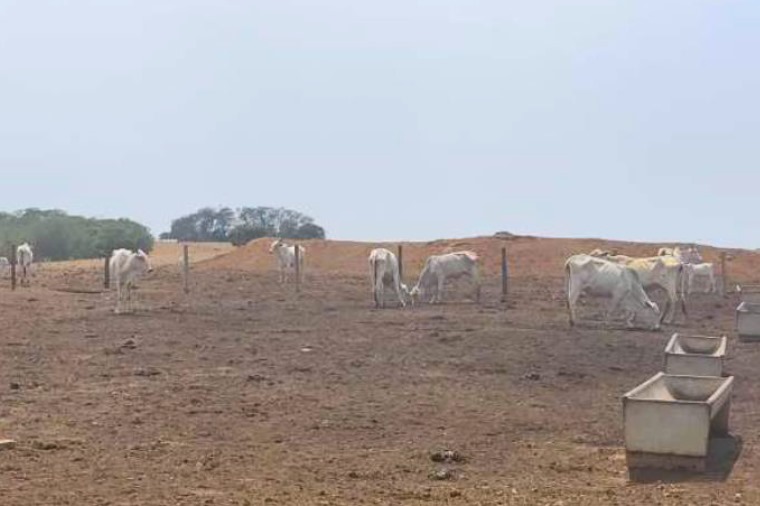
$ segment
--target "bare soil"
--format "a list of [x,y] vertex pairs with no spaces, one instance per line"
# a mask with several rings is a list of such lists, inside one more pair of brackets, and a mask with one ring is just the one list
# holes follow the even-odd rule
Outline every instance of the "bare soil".
[[[483,258],[485,286],[480,306],[469,300],[467,285],[453,286],[444,305],[374,310],[367,280],[366,253],[376,245],[319,241],[307,243],[307,278],[301,293],[279,285],[266,239],[240,249],[193,247],[192,293],[182,294],[177,245],[161,245],[153,260],[159,268],[139,284],[136,314],[113,315],[114,293],[102,291],[102,261],[39,265],[30,287],[11,292],[6,283],[0,289],[0,439],[16,440],[15,447],[0,448],[0,503],[4,505],[400,505],[593,505],[760,504],[758,437],[760,344],[739,343],[733,334],[736,296],[697,295],[689,306],[689,319],[658,333],[603,327],[601,302],[588,299],[581,311],[583,326],[571,330],[567,324],[562,263],[568,255],[602,246],[630,254],[651,255],[659,246],[590,240],[478,238],[405,245],[406,281],[412,281],[427,254],[456,249],[473,249]],[[643,482],[629,480],[622,437],[622,395],[661,369],[663,348],[673,331],[730,336],[729,372],[737,376],[731,423],[734,439],[725,441],[707,476],[655,474]],[[760,280],[760,254],[731,250],[730,283]],[[500,303],[499,261],[502,244],[509,249],[511,275],[509,304]],[[709,260],[717,260],[717,250],[704,249]]]

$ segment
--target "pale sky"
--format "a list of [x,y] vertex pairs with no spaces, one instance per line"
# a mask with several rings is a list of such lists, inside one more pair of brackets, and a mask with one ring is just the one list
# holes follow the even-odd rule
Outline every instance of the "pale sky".
[[510,0],[314,0],[0,1],[0,166],[3,211],[36,206],[101,217],[129,217],[147,224],[156,234],[168,229],[171,219],[205,206],[284,206],[311,214],[332,238],[365,240],[430,239],[488,234],[501,230],[534,235],[602,237],[636,240],[703,242],[728,246],[760,247],[760,64],[760,1]]

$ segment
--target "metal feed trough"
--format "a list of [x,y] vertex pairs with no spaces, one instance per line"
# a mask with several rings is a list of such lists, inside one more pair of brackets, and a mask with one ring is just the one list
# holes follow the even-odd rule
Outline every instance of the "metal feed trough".
[[736,319],[737,331],[741,340],[749,341],[754,340],[760,340],[760,303],[742,302],[738,307],[736,311]]
[[739,288],[740,297],[742,302],[755,303],[760,303],[760,285],[756,284],[749,284],[747,285],[740,285]]
[[623,397],[625,440],[629,468],[682,469],[705,472],[711,432],[717,435],[728,434],[731,397],[734,377],[723,378],[696,376],[677,376],[660,373],[655,376]]
[[675,333],[665,349],[665,373],[672,375],[709,376],[722,377],[727,347],[727,337],[712,337],[680,334]]

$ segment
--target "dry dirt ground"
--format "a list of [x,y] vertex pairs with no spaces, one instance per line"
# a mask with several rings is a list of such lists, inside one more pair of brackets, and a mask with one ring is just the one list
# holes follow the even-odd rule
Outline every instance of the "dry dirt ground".
[[[760,345],[738,343],[733,332],[736,297],[697,296],[690,305],[690,319],[658,333],[603,328],[600,303],[590,300],[582,308],[583,326],[568,329],[561,266],[566,255],[602,246],[633,254],[649,254],[657,247],[590,240],[516,238],[511,240],[475,239],[404,245],[409,281],[428,253],[465,248],[476,250],[484,258],[485,298],[479,306],[468,300],[468,286],[455,286],[445,305],[372,310],[366,270],[367,243],[307,242],[307,278],[301,294],[279,284],[264,240],[230,252],[229,248],[193,246],[192,293],[181,293],[177,245],[161,245],[154,259],[158,269],[139,284],[137,313],[114,315],[114,294],[102,291],[101,261],[40,265],[30,287],[11,292],[4,282],[0,294],[0,437],[16,440],[15,447],[0,449],[0,505],[17,505],[457,505],[547,505],[760,504],[758,425],[760,421]],[[729,372],[737,376],[731,423],[736,443],[705,477],[659,475],[644,483],[629,481],[623,449],[621,395],[661,370],[663,346],[673,331],[730,335]],[[732,251],[728,267],[732,283],[760,278],[760,254]],[[508,305],[499,303],[498,263],[501,245],[508,247],[512,277]],[[435,463],[430,455],[441,450],[456,450],[458,462]]]

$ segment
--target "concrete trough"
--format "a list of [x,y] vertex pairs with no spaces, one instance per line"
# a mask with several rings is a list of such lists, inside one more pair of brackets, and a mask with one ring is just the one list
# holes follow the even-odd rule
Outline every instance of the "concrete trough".
[[665,373],[671,375],[710,376],[718,377],[723,376],[723,370],[727,347],[727,338],[680,334],[675,333],[667,346],[665,352]]
[[727,435],[729,430],[729,415],[734,378],[668,375],[660,373],[655,376],[623,397],[625,440],[629,469],[651,468],[658,469],[682,469],[699,472],[706,472],[710,435]]
[[740,339],[746,341],[756,341],[760,340],[760,303],[742,302],[738,307],[736,311],[736,321],[737,331]]

